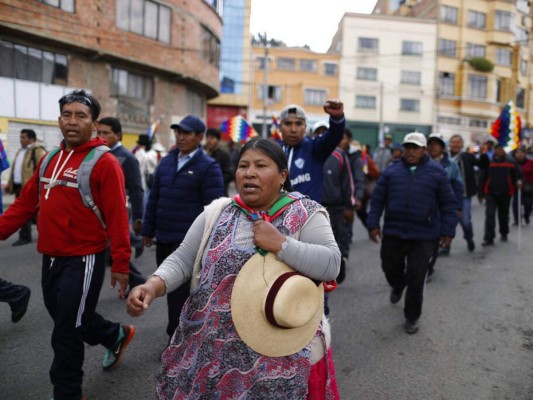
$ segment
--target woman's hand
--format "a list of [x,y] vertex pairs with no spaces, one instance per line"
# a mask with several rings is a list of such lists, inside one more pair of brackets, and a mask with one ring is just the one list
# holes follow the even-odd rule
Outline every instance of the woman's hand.
[[148,279],[145,284],[137,286],[130,290],[130,293],[127,300],[127,310],[128,314],[134,317],[137,317],[143,314],[145,310],[147,310],[154,299],[164,294],[165,288],[165,282],[160,278],[155,276]]
[[278,231],[272,224],[263,220],[259,220],[253,223],[253,231],[254,237],[253,241],[254,245],[261,249],[274,253],[279,252],[286,237]]

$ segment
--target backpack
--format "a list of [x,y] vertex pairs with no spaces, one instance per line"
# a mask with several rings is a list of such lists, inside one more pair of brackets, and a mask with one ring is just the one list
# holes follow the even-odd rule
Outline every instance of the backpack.
[[[90,176],[95,165],[102,156],[110,150],[106,145],[100,145],[93,148],[85,157],[79,167],[77,177],[77,183],[73,183],[65,181],[54,181],[55,185],[67,186],[70,187],[77,188],[80,194],[84,206],[91,209],[94,212],[105,230],[107,228],[100,211],[94,202],[94,199],[90,187]],[[45,178],[44,174],[49,163],[60,150],[61,148],[57,147],[52,150],[44,157],[39,170],[39,181],[49,185],[50,182],[50,178]],[[39,193],[40,191],[40,184],[39,186]]]

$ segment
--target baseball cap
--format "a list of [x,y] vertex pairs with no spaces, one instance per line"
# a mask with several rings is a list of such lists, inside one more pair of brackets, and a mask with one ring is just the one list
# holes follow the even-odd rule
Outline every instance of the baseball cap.
[[429,141],[433,140],[431,139],[440,141],[442,146],[446,148],[446,144],[443,135],[439,133],[433,133],[429,135],[427,139],[427,142],[431,142]]
[[324,128],[329,129],[329,123],[326,121],[319,121],[315,123],[312,128],[312,132],[313,132],[318,129],[322,127],[326,127]]
[[384,136],[384,139],[388,139],[392,140],[393,138],[392,134],[388,133],[387,132]]
[[205,132],[206,128],[205,124],[197,117],[193,115],[189,115],[184,118],[177,124],[173,124],[169,127],[172,129],[176,129],[180,128],[182,130],[186,132],[190,132],[203,133]]
[[291,104],[287,106],[280,112],[280,121],[282,121],[287,118],[291,116],[301,119],[306,120],[306,115],[304,109],[299,106],[295,104]]
[[408,134],[404,137],[403,144],[403,145],[408,144],[414,144],[420,147],[427,147],[427,143],[426,138],[423,133],[413,132]]

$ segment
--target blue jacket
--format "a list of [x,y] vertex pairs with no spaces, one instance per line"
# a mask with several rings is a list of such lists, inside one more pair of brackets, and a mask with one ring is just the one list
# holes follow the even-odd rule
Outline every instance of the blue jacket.
[[458,166],[456,162],[449,157],[447,153],[444,153],[440,163],[446,171],[453,191],[457,202],[456,210],[462,210],[462,206],[464,187],[464,183]]
[[381,173],[372,196],[370,212],[367,221],[369,231],[380,227],[380,217],[385,210],[383,236],[392,236],[407,240],[422,240],[433,241],[442,236],[455,237],[455,228],[458,221],[456,213],[456,201],[446,172],[442,166],[425,155],[417,166],[415,172],[411,173],[410,166],[402,159],[391,164]]
[[329,130],[319,137],[315,138],[306,137],[296,146],[293,147],[285,146],[282,141],[281,144],[289,161],[289,175],[293,190],[299,192],[320,203],[321,202],[323,183],[323,166],[329,155],[333,152],[340,142],[344,134],[345,124],[345,119],[337,120],[330,118],[329,121],[330,126]]
[[219,165],[215,160],[208,156],[199,148],[192,158],[177,172],[179,148],[172,151],[162,159],[155,173],[153,185],[146,208],[142,236],[155,237],[158,242],[168,244],[182,241],[191,225],[204,208],[215,199],[224,195],[224,187],[223,176]]

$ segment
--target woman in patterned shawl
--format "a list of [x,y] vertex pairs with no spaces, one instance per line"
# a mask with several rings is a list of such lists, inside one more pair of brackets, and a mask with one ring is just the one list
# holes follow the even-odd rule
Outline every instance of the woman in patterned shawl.
[[[236,175],[237,195],[232,199],[225,198],[214,201],[194,222],[180,247],[166,259],[146,283],[132,289],[128,299],[128,313],[133,316],[141,316],[155,298],[175,289],[192,278],[191,293],[182,310],[179,326],[162,356],[163,365],[157,376],[157,395],[159,399],[339,399],[331,356],[324,338],[328,327],[324,318],[314,338],[307,346],[293,354],[279,357],[270,357],[257,353],[241,340],[233,323],[230,304],[233,285],[242,266],[257,252],[270,252],[295,270],[316,281],[334,280],[339,272],[340,256],[327,215],[319,204],[295,192],[291,194],[286,157],[278,145],[265,139],[255,139],[245,144],[240,152]],[[282,200],[288,204],[279,211],[279,204]],[[278,208],[274,216],[270,211]]]

